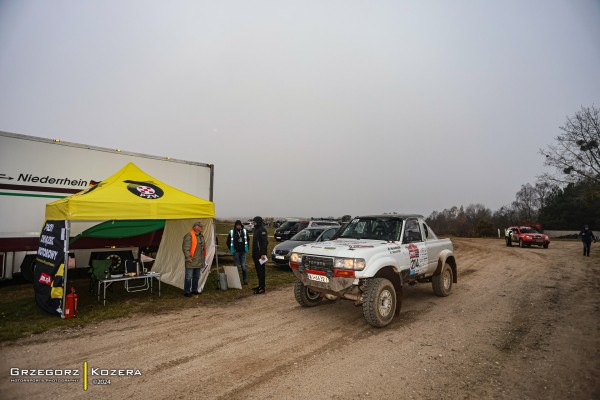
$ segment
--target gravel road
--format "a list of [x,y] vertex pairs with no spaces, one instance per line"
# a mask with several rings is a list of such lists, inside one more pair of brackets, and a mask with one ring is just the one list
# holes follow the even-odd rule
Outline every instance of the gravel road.
[[[173,313],[108,321],[69,332],[55,331],[0,346],[0,398],[5,399],[105,399],[307,399],[475,399],[486,398],[511,399],[600,399],[600,245],[592,246],[592,257],[582,257],[580,242],[552,242],[549,249],[506,247],[503,241],[487,239],[454,239],[459,275],[450,297],[436,298],[429,283],[404,288],[402,312],[388,327],[379,330],[366,324],[361,309],[349,301],[326,302],[315,308],[301,308],[295,301],[291,287],[220,306],[202,306]],[[142,376],[90,376],[90,389],[84,392],[82,383],[37,383],[11,382],[10,368],[58,368],[82,370],[84,360],[95,370],[138,369]],[[93,379],[110,379],[110,385],[91,385]]]

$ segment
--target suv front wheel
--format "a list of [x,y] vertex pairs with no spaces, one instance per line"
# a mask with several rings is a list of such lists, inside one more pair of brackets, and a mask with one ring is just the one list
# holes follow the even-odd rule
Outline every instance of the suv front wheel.
[[395,288],[389,280],[384,278],[372,278],[367,282],[363,297],[363,313],[366,320],[369,324],[375,327],[383,327],[390,324],[395,314],[397,301]]
[[294,290],[295,298],[298,303],[304,307],[312,307],[317,305],[321,303],[322,297],[320,293],[312,290],[307,286],[304,285],[300,280],[296,280]]

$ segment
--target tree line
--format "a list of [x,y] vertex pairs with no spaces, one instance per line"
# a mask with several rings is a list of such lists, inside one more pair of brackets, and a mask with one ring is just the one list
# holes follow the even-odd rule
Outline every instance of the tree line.
[[585,224],[596,230],[600,230],[600,110],[593,105],[589,107],[583,107],[572,116],[568,116],[564,125],[558,128],[562,131],[548,147],[539,151],[545,159],[543,164],[554,169],[553,173],[547,173],[539,176],[534,184],[527,183],[522,185],[513,202],[493,211],[481,204],[471,204],[467,206],[454,206],[440,212],[434,211],[426,220],[436,233],[460,236],[497,236],[497,230],[514,225],[527,225],[534,226],[541,230],[578,230]]

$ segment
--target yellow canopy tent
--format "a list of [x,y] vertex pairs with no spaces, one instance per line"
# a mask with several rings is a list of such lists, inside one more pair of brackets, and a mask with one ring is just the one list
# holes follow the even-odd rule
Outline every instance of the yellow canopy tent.
[[[162,274],[162,281],[177,287],[183,288],[184,278],[184,257],[181,248],[182,238],[191,228],[194,222],[199,221],[203,223],[207,254],[207,261],[210,265],[215,254],[214,203],[186,193],[162,182],[147,174],[132,163],[129,163],[118,172],[90,188],[46,205],[46,220],[82,220],[91,221],[151,219],[166,219],[165,228],[153,270]],[[209,272],[209,268],[201,275],[199,289],[203,287]]]
[[133,219],[166,219],[214,218],[214,203],[183,192],[160,181],[147,174],[132,163],[129,163],[118,172],[90,188],[46,205],[46,220],[98,220]]

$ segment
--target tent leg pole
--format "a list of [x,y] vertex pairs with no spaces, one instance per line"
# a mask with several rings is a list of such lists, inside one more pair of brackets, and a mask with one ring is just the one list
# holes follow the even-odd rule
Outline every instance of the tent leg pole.
[[218,252],[218,242],[216,234],[216,223],[214,223],[213,226],[213,234],[215,246],[215,250],[216,270],[216,274],[217,288],[220,289],[219,269]]
[[67,278],[69,250],[70,225],[70,220],[65,220],[64,241],[64,262],[63,266],[64,270],[63,275],[63,292],[61,308],[61,318],[64,319],[65,317],[65,309],[67,290]]

